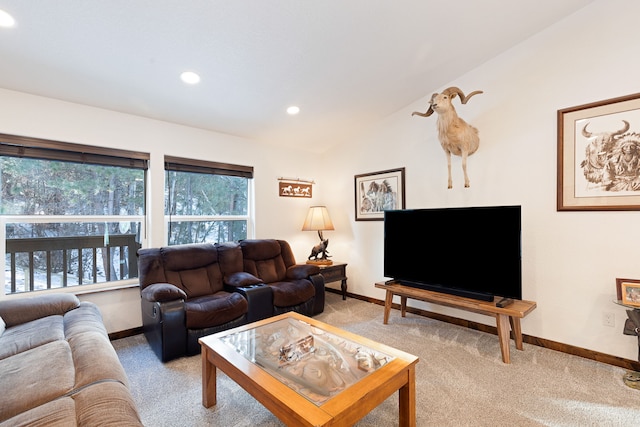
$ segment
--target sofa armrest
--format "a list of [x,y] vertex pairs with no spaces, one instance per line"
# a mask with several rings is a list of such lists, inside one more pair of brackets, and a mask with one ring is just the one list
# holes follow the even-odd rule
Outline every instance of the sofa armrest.
[[246,272],[236,272],[224,276],[224,287],[226,291],[239,293],[246,299],[248,304],[247,321],[249,323],[269,317],[273,315],[273,297],[271,288],[263,283],[262,280]]
[[286,278],[290,280],[303,279],[307,279],[311,276],[320,273],[320,269],[317,265],[311,264],[296,264],[287,268],[286,274]]
[[249,273],[245,272],[236,272],[224,276],[224,284],[231,287],[249,287],[255,285],[263,284],[262,280],[256,277]]
[[232,287],[230,286],[226,286],[226,290],[239,293],[247,300],[248,306],[247,319],[247,323],[250,323],[270,317],[273,315],[273,292],[270,286],[263,284],[255,284],[255,285]]
[[187,330],[186,325],[184,303],[183,299],[170,300],[162,302],[151,301],[141,298],[141,304],[143,327],[143,331],[152,349],[163,362],[171,360],[186,354],[187,348]]
[[324,278],[320,273],[314,274],[309,278],[314,286],[315,290],[315,295],[313,311],[314,315],[322,313],[324,311],[325,299],[325,285]]
[[141,290],[141,297],[145,300],[152,302],[164,302],[178,300],[183,300],[187,299],[186,293],[182,290],[174,285],[167,283],[157,283],[150,285]]
[[80,304],[79,300],[74,294],[66,293],[52,293],[28,298],[11,299],[0,301],[0,315],[6,324],[6,327],[9,327],[52,315],[63,315],[69,311],[77,308]]

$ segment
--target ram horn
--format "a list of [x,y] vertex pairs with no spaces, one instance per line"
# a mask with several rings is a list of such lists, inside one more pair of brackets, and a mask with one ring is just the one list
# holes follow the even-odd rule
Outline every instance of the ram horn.
[[471,97],[475,95],[483,93],[483,91],[475,91],[466,96],[464,94],[458,87],[449,87],[443,91],[443,93],[449,95],[452,99],[456,95],[460,96],[461,102],[462,104],[466,104]]
[[424,117],[428,117],[432,115],[434,111],[432,106],[434,98],[439,94],[435,93],[433,94],[432,95],[431,99],[429,102],[429,106],[428,110],[424,113],[418,112],[416,111],[412,113],[412,116],[416,115]]

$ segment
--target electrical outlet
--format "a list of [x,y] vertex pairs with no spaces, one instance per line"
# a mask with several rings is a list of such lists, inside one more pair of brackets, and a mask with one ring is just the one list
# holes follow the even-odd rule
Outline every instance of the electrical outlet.
[[602,322],[604,326],[615,327],[615,314],[611,312],[603,312],[602,318]]

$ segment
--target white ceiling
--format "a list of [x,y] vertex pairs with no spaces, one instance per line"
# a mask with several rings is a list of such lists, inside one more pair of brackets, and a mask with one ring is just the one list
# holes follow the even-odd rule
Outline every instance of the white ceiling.
[[[591,0],[129,0],[0,0],[0,8],[13,15],[18,24],[12,29],[0,28],[0,87],[254,139],[265,142],[317,152],[347,141],[367,126],[427,95],[486,61],[587,5]],[[203,81],[191,87],[181,82],[178,75],[185,70],[198,71]],[[288,116],[284,110],[293,103],[302,109],[298,116]]]

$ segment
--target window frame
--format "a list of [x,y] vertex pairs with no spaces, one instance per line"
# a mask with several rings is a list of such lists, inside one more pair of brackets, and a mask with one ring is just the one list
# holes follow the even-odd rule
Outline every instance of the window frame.
[[149,214],[147,207],[149,188],[148,174],[150,154],[143,152],[79,144],[53,140],[0,133],[0,156],[37,159],[42,160],[71,162],[85,164],[131,168],[144,170],[143,215],[0,215],[0,239],[2,243],[0,250],[0,280],[4,289],[0,294],[0,299],[29,296],[36,292],[67,292],[77,294],[135,286],[139,284],[139,278],[134,278],[96,283],[21,292],[13,294],[6,294],[4,290],[6,283],[6,225],[13,223],[59,223],[82,222],[111,222],[130,221],[139,222],[140,226],[141,247],[146,247],[148,218]]

